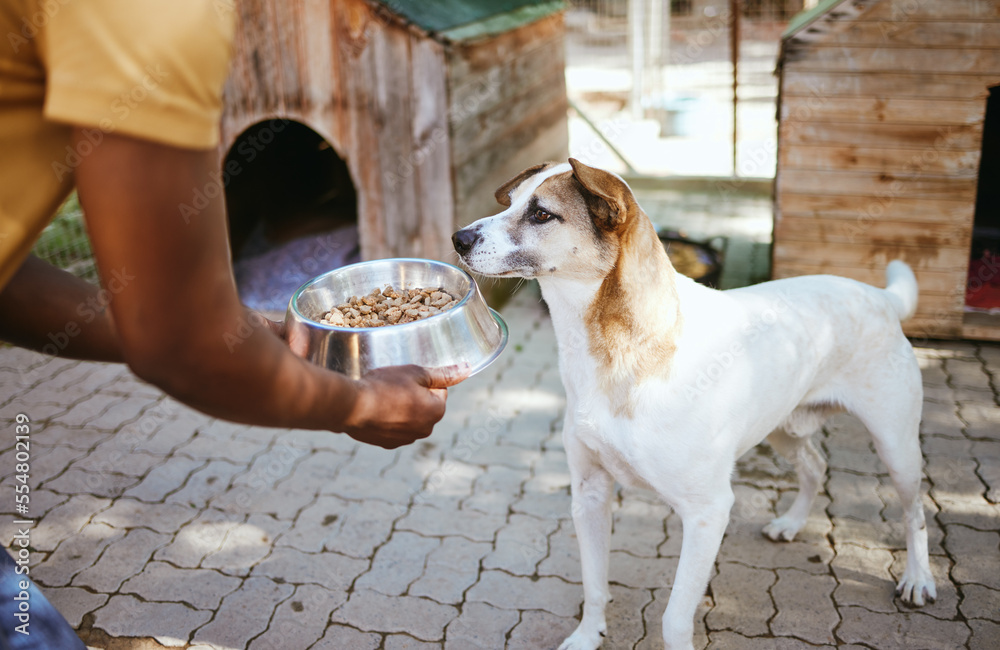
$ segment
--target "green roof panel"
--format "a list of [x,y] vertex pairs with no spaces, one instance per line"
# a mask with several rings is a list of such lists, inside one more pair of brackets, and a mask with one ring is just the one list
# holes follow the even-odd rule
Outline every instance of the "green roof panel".
[[[418,26],[430,32],[445,32],[479,23],[496,26],[496,16],[503,14],[511,14],[504,22],[511,28],[536,20],[544,15],[564,8],[563,2],[552,2],[552,0],[378,0],[381,4]],[[470,30],[459,30],[455,34],[464,34]],[[469,33],[475,33],[474,29]]]
[[846,0],[820,0],[816,5],[808,9],[802,11],[792,17],[782,35],[782,40],[787,39],[804,29],[838,5]]

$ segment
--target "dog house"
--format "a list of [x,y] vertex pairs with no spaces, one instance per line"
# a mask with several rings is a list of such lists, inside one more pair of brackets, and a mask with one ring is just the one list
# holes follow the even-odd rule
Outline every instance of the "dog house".
[[912,337],[1000,339],[1000,203],[998,191],[1000,115],[1000,29],[996,28],[1000,5],[990,0],[923,2],[916,0],[825,0],[793,19],[784,35],[779,59],[778,162],[775,185],[773,275],[779,278],[811,273],[836,273],[881,286],[887,261],[900,257],[914,268],[921,288],[916,317],[904,325]]
[[449,237],[457,228],[495,210],[494,189],[522,169],[543,160],[566,158],[567,140],[562,2],[527,0],[385,0],[240,0],[234,59],[225,89],[220,146],[232,169],[226,189],[234,238],[245,235],[251,226],[238,221],[266,213],[273,222],[289,218],[285,213],[311,214],[331,210],[356,221],[362,259],[408,256],[455,260]]

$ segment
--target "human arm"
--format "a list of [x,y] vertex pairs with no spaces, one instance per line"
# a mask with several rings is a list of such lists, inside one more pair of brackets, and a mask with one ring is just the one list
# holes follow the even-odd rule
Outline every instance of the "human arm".
[[69,358],[116,362],[123,361],[112,319],[106,307],[108,293],[101,295],[100,288],[59,269],[33,256],[29,256],[0,293],[0,339],[24,347]]
[[[197,409],[224,419],[267,426],[343,431],[362,441],[392,447],[425,437],[444,413],[446,387],[464,378],[461,372],[437,372],[411,367],[379,370],[357,381],[308,363],[295,355],[269,327],[252,326],[256,319],[239,302],[232,273],[222,188],[216,186],[217,155],[213,152],[173,147],[110,133],[77,168],[77,187],[103,281],[125,278],[109,304],[122,357],[136,374]],[[207,199],[196,207],[193,200],[196,190]]]

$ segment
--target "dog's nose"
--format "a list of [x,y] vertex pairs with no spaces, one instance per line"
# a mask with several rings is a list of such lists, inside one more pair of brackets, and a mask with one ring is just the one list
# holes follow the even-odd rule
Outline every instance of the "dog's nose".
[[453,234],[452,240],[455,250],[461,255],[467,254],[475,245],[479,239],[479,234],[471,229],[462,229]]

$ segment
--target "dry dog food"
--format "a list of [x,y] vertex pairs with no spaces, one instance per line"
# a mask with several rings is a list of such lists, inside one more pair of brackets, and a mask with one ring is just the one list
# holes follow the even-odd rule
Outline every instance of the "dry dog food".
[[438,288],[430,289],[424,288],[396,289],[389,285],[382,289],[375,288],[371,293],[362,297],[353,296],[346,302],[336,306],[322,316],[320,323],[340,327],[377,327],[411,322],[429,317],[451,309],[457,304],[458,298]]

